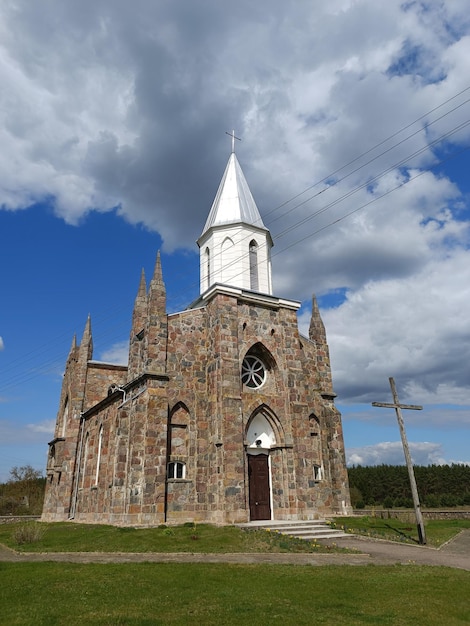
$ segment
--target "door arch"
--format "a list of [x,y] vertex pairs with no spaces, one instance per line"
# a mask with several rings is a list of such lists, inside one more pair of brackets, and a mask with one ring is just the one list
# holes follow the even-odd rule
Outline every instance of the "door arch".
[[270,449],[276,445],[276,435],[271,424],[262,411],[256,411],[247,425],[246,434],[248,469],[248,476],[250,519],[253,521],[258,520],[272,520],[272,490],[270,454]]

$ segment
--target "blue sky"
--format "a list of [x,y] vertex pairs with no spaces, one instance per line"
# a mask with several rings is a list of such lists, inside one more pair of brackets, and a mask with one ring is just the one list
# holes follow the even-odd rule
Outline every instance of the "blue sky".
[[470,322],[469,181],[470,155],[470,18],[465,1],[413,3],[335,0],[317,8],[310,2],[240,2],[230,7],[211,0],[184,2],[107,0],[34,3],[18,0],[1,5],[0,184],[0,479],[6,479],[11,466],[30,464],[42,470],[57,410],[64,364],[74,333],[80,339],[87,317],[91,313],[96,360],[123,360],[141,267],[150,278],[157,250],[161,248],[169,311],[181,310],[199,294],[197,239],[201,232],[229,155],[231,141],[224,133],[236,128],[238,157],[266,225],[273,235],[273,282],[276,295],[303,301],[298,321],[307,332],[312,292],[318,295],[330,345],[334,383],[343,420],[348,460],[359,464],[404,462],[394,411],[370,407],[372,401],[392,401],[387,377],[394,375],[402,402],[424,405],[423,411],[404,413],[415,463],[470,462]]

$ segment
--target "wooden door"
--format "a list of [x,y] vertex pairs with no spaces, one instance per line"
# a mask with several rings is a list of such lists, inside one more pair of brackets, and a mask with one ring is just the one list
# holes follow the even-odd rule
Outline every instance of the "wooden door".
[[268,455],[262,454],[257,455],[248,455],[249,491],[250,520],[271,520],[270,491],[269,469],[268,462]]

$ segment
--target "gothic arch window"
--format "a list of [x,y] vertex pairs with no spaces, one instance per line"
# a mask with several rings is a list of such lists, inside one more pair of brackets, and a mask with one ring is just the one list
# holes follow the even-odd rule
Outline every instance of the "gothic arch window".
[[318,417],[314,414],[313,413],[309,416],[310,434],[313,437],[318,437],[320,434],[320,423]]
[[242,383],[247,387],[254,389],[258,389],[262,387],[266,380],[267,372],[266,367],[261,359],[254,355],[248,354],[244,359],[242,363]]
[[258,244],[254,239],[249,242],[249,262],[250,284],[250,290],[258,291],[259,287],[258,268]]
[[224,283],[228,283],[232,282],[235,277],[236,272],[235,255],[235,249],[233,240],[229,237],[226,237],[223,241],[221,245],[221,256],[222,276],[222,280]]
[[[169,463],[167,467],[167,478],[186,478],[186,463],[189,457],[190,421],[190,414],[188,409],[184,403],[180,402],[175,405],[170,413],[169,426]],[[180,475],[182,471],[184,475]]]
[[324,476],[324,472],[322,460],[321,436],[321,430],[320,421],[318,417],[313,413],[309,415],[310,436],[315,438],[313,440],[317,453],[316,459],[313,465],[313,479],[315,482],[319,482],[323,480]]
[[274,359],[269,351],[259,342],[252,346],[243,359],[241,369],[241,379],[244,386],[251,389],[260,389],[267,381],[269,373],[275,365]]
[[266,417],[261,411],[260,413],[255,414],[248,425],[246,437],[248,448],[255,449],[269,449],[276,445],[276,437],[273,429]]
[[85,438],[83,457],[82,471],[82,475],[81,486],[84,487],[85,483],[88,459],[89,449],[89,434],[87,431]]
[[68,395],[65,400],[62,418],[62,424],[61,437],[65,437],[68,417],[69,411],[69,402]]
[[95,485],[99,484],[98,483],[100,467],[101,457],[102,448],[103,430],[103,425],[101,425],[99,431],[98,441],[97,460],[95,479]]
[[285,437],[284,430],[280,421],[274,412],[264,402],[253,411],[248,421],[245,433],[245,442],[248,448],[252,449],[257,448],[265,449],[285,445]]

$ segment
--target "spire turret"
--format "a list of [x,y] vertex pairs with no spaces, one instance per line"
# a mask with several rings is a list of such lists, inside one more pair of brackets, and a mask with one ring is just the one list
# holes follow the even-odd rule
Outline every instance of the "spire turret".
[[309,330],[309,339],[314,342],[316,346],[317,360],[317,370],[320,382],[320,388],[322,395],[334,397],[331,374],[330,359],[325,327],[321,317],[317,301],[314,294],[312,297],[312,312]]
[[167,325],[166,304],[166,291],[163,279],[161,263],[160,253],[158,251],[155,266],[154,273],[149,286],[148,299],[148,316],[147,325],[148,327],[146,369],[152,372],[161,372],[165,370],[166,360]]
[[93,345],[91,325],[91,317],[89,314],[87,320],[81,341],[79,347],[79,357],[84,363],[92,359],[93,351]]
[[148,316],[148,310],[147,293],[145,273],[142,268],[140,281],[134,305],[132,320],[132,325],[129,342],[128,379],[130,381],[137,377],[144,370],[143,359],[143,347],[145,344],[145,332]]
[[327,345],[327,341],[325,328],[321,317],[316,297],[315,295],[312,295],[312,312],[309,329],[309,336],[310,340],[315,342],[319,346],[323,346]]

